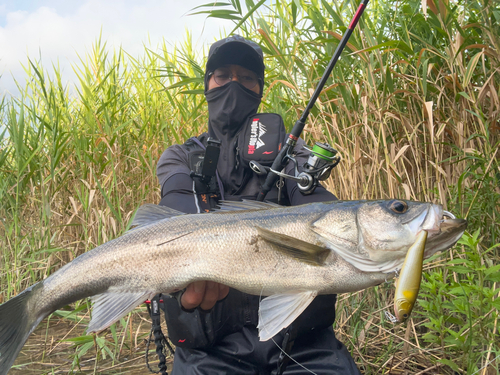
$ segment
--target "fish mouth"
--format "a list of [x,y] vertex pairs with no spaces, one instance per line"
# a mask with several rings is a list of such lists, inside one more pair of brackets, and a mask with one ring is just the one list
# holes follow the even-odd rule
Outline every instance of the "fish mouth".
[[467,225],[467,220],[454,218],[453,219],[449,219],[443,220],[440,227],[441,227],[441,233],[448,233],[456,231],[462,232],[466,229]]
[[443,210],[439,221],[438,222],[438,230],[431,233],[430,231],[424,257],[428,257],[439,251],[445,250],[453,246],[461,237],[467,226],[467,220],[456,218],[452,213]]
[[460,231],[460,230],[464,231],[466,229],[467,225],[467,221],[464,219],[458,219],[451,213],[447,211],[443,211],[443,218],[441,221],[440,229],[441,227],[441,232],[448,232],[456,230]]
[[467,223],[467,221],[463,219],[458,219],[450,212],[442,209],[440,205],[433,205],[429,209],[422,212],[418,217],[413,219],[411,223],[406,223],[410,228],[414,229],[414,233],[417,235],[423,230],[427,231],[429,235],[438,235],[443,233],[447,233],[451,231],[456,231],[465,230]]
[[442,217],[439,223],[439,233],[449,233],[455,231],[462,231],[462,232],[466,229],[467,225],[467,221],[464,219],[457,219],[451,212],[443,210]]

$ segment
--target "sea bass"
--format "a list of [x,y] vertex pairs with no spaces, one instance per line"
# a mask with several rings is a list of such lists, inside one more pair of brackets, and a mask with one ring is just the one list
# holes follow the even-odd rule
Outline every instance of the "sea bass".
[[[401,266],[409,249],[423,229],[428,233],[424,256],[449,248],[460,238],[466,226],[466,220],[450,218],[440,205],[398,200],[374,201],[336,201],[285,207],[259,202],[225,203],[217,213],[187,215],[162,206],[145,205],[138,210],[133,223],[137,228],[78,257],[51,275],[0,306],[0,374],[6,374],[32,331],[47,316],[56,310],[79,299],[91,297],[94,303],[88,332],[98,332],[108,327],[144,301],[159,293],[171,293],[182,289],[195,280],[209,280],[224,284],[250,294],[268,296],[261,301],[259,317],[259,332],[261,340],[267,340],[287,326],[309,305],[316,295],[358,291],[381,283],[391,278]],[[440,231],[445,222],[447,231]]]

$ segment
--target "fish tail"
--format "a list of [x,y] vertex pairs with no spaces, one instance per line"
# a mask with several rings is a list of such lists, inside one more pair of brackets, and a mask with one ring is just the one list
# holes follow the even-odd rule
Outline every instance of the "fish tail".
[[28,338],[32,332],[44,317],[38,315],[33,307],[34,303],[39,295],[42,288],[42,283],[37,283],[0,306],[0,375],[4,375],[8,372]]

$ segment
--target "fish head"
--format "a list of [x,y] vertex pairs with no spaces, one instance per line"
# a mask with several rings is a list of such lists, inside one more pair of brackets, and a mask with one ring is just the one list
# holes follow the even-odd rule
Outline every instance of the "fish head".
[[410,246],[414,244],[419,234],[424,230],[428,233],[424,256],[426,258],[439,251],[447,249],[454,245],[462,235],[467,225],[467,221],[455,218],[451,213],[444,211],[442,206],[438,204],[400,200],[391,200],[387,201],[380,201],[368,202],[358,209],[359,251],[368,255],[372,261],[385,262],[392,260],[403,260]]
[[439,223],[444,214],[441,205],[400,200],[368,202],[360,206],[357,215],[358,239],[358,251],[365,254],[372,260],[378,262],[384,262],[396,259],[404,259],[408,249],[416,240],[417,236],[422,230],[426,230],[429,235],[439,233]]
[[[454,245],[462,235],[466,227],[466,220],[457,219],[451,214],[443,210],[442,206],[438,204],[400,200],[359,201],[357,207],[352,207],[349,217],[343,214],[344,224],[340,225],[332,226],[328,229],[328,220],[326,216],[316,223],[316,232],[326,239],[327,245],[329,247],[358,269],[369,272],[393,272],[400,268],[408,250],[416,240],[420,232],[424,230],[429,234],[425,250],[425,258],[439,251],[444,250]],[[331,220],[335,220],[333,210],[329,215]]]

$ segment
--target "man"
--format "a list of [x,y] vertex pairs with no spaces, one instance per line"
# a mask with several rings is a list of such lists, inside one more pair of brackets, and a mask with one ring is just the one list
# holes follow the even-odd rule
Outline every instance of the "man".
[[[186,213],[209,212],[219,199],[232,200],[255,199],[265,178],[256,174],[248,165],[248,160],[253,158],[262,163],[269,161],[269,155],[276,155],[285,137],[283,124],[280,117],[274,114],[257,114],[264,86],[264,73],[263,52],[257,44],[235,35],[214,43],[210,49],[205,71],[205,94],[209,110],[208,132],[181,145],[170,146],[162,155],[157,166],[157,173],[162,190],[161,204]],[[318,296],[291,327],[265,342],[259,341],[257,327],[260,296],[251,296],[217,283],[201,281],[192,283],[174,298],[166,298],[164,302],[169,337],[177,347],[174,361],[173,374],[275,374],[278,367],[287,362],[278,345],[283,347],[293,359],[286,367],[286,374],[297,374],[306,372],[305,368],[318,374],[360,374],[345,347],[335,337],[332,327],[335,316],[336,295]],[[275,188],[267,195],[267,199],[290,205],[333,200],[337,198],[320,186],[312,195],[303,196],[294,182],[286,180],[282,189]],[[209,137],[220,141],[220,153],[216,174],[210,183],[196,176]],[[307,158],[301,139],[296,147],[298,167],[302,167]],[[294,166],[290,162],[284,170],[292,175]],[[260,153],[256,150],[263,143],[267,151]],[[253,141],[245,143],[246,133]]]

